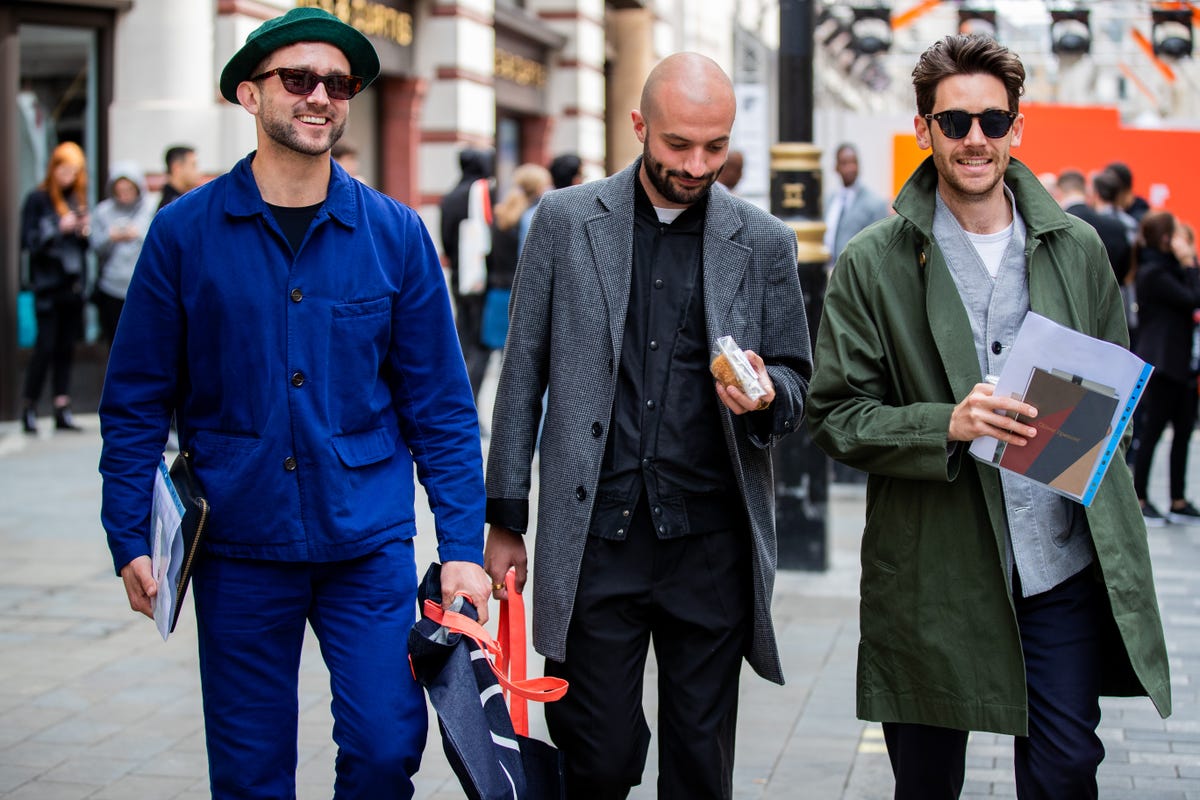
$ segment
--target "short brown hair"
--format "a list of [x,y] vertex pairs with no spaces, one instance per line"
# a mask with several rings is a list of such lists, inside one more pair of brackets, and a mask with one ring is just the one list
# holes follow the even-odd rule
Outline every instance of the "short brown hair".
[[938,84],[944,79],[956,75],[986,74],[994,76],[1004,84],[1007,92],[1009,111],[1018,111],[1020,95],[1024,92],[1025,69],[1018,56],[989,36],[967,35],[950,35],[930,46],[921,56],[912,74],[918,112],[922,115],[932,113]]

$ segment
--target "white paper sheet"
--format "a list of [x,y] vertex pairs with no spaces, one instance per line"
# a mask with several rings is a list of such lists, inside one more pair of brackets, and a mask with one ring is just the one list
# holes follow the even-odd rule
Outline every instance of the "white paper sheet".
[[154,622],[165,642],[168,638],[175,607],[175,590],[184,559],[184,546],[181,527],[182,516],[184,509],[171,481],[165,460],[160,462],[155,478],[151,524],[153,533],[152,550],[152,574],[158,586],[154,609]]

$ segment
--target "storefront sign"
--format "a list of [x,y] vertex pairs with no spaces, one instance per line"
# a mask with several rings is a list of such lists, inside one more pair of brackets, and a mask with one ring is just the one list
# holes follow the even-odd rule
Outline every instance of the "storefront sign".
[[494,74],[496,78],[507,80],[521,86],[540,89],[545,86],[547,77],[546,67],[538,62],[501,49],[497,46],[495,54]]
[[408,10],[369,0],[297,0],[296,5],[300,7],[314,7],[327,11],[366,35],[389,41],[404,47],[411,46],[413,39],[413,14]]

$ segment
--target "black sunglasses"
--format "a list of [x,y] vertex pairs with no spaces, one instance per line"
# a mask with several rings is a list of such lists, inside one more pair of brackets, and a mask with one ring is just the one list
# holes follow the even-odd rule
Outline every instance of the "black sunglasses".
[[980,113],[971,113],[961,110],[949,110],[933,114],[923,115],[926,120],[936,120],[945,136],[950,139],[961,139],[968,135],[974,119],[979,119],[981,130],[986,137],[996,139],[1004,137],[1011,128],[1017,112],[998,109],[990,109]]
[[276,68],[252,77],[251,81],[263,80],[277,74],[285,90],[293,94],[307,96],[315,90],[318,84],[324,83],[327,95],[333,100],[349,100],[362,89],[364,79],[351,75],[319,75],[308,70],[293,68]]

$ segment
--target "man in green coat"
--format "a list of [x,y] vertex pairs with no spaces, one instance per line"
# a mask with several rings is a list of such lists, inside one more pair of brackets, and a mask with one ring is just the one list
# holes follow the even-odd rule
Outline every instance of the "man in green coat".
[[1095,230],[1062,211],[1031,172],[1008,154],[1021,141],[1024,120],[1017,108],[1025,77],[1020,59],[988,37],[950,36],[927,49],[914,71],[917,141],[932,152],[895,199],[897,214],[870,227],[849,244],[833,269],[817,343],[808,417],[814,438],[833,458],[870,474],[862,551],[861,636],[858,665],[858,716],[882,722],[896,781],[896,798],[957,798],[962,789],[968,730],[1014,734],[1018,798],[1095,798],[1103,747],[1097,735],[1100,694],[1149,695],[1163,717],[1170,713],[1168,667],[1145,533],[1128,468],[1115,458],[1091,506],[1086,508],[1030,481],[975,462],[967,452],[971,440],[987,435],[1019,448],[1038,433],[1012,414],[1036,415],[1036,409],[1012,398],[995,396],[985,376],[1000,372],[1021,322],[1030,310],[1092,336],[1127,346],[1127,332],[1118,288]]

